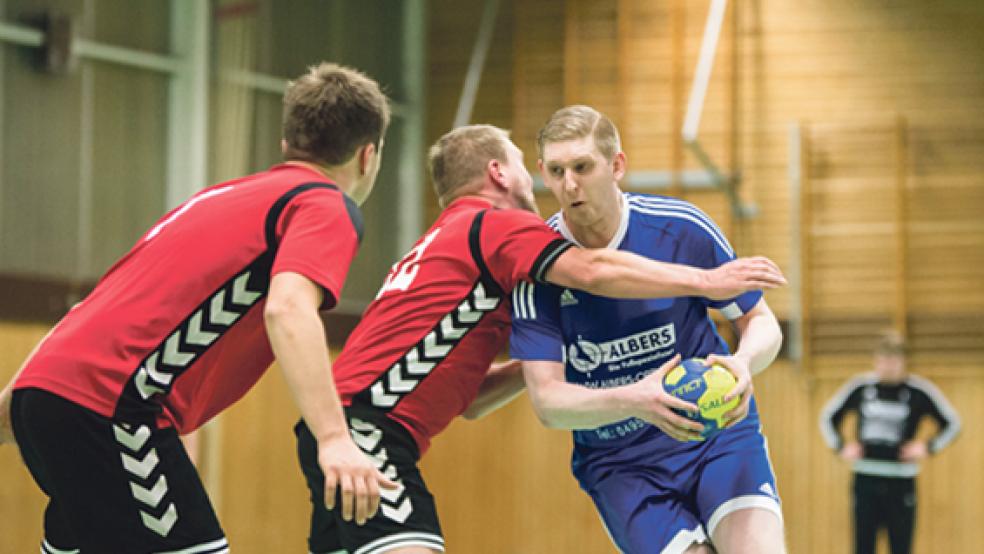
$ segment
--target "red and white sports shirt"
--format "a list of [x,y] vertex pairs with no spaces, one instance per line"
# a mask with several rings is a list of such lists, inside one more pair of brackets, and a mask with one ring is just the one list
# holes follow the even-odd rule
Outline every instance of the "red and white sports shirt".
[[195,429],[243,396],[274,361],[262,314],[272,274],[296,271],[325,289],[324,309],[335,306],[361,236],[361,216],[357,206],[319,173],[297,165],[281,164],[267,171],[206,188],[160,219],[103,277],[90,295],[59,322],[16,382],[15,388],[45,389],[107,417],[125,420],[157,419],[161,425],[174,425],[182,434]]
[[404,258],[393,267],[377,297],[350,336],[332,369],[344,405],[380,410],[409,430],[423,454],[431,439],[472,403],[494,357],[503,349],[509,332],[512,289],[521,281],[541,279],[559,255],[572,245],[530,211],[493,209],[488,201],[466,197],[453,202]]

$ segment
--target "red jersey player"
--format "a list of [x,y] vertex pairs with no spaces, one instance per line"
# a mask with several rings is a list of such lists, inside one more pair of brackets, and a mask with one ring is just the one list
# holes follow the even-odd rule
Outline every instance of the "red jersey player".
[[[489,364],[504,345],[509,331],[511,293],[531,281],[549,282],[608,296],[645,297],[696,295],[726,298],[753,288],[768,288],[785,283],[777,267],[765,258],[737,260],[713,270],[656,262],[617,250],[582,250],[555,233],[537,216],[531,177],[523,165],[522,154],[503,130],[482,124],[451,130],[430,149],[430,163],[435,189],[445,210],[403,259],[394,265],[377,296],[346,343],[333,368],[337,389],[346,411],[353,440],[398,487],[379,491],[373,483],[353,480],[319,455],[313,436],[302,421],[297,427],[299,459],[312,495],[313,515],[308,547],[312,553],[425,553],[445,550],[434,503],[416,465],[428,447],[431,438],[467,409],[483,410],[522,390],[522,379],[515,364],[498,365],[489,375]],[[337,490],[342,502],[335,510]]]
[[389,122],[389,103],[375,81],[356,71],[324,62],[289,86],[284,98],[283,147],[286,162],[270,170],[206,188],[161,219],[110,269],[87,298],[68,313],[42,341],[0,397],[0,413],[5,423],[9,412],[14,437],[35,480],[49,497],[42,552],[133,553],[175,551],[198,554],[227,552],[229,547],[200,481],[177,436],[194,430],[248,391],[277,356],[304,417],[326,449],[347,462],[351,472],[391,485],[356,448],[347,433],[331,434],[331,429],[346,427],[330,375],[328,355],[318,309],[335,306],[362,233],[358,206],[370,193],[378,171],[383,137]]

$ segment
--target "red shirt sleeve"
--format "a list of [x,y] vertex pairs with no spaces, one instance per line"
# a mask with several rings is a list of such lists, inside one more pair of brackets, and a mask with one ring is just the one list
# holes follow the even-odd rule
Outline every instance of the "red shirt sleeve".
[[561,254],[574,245],[552,229],[534,213],[518,209],[500,210],[491,209],[486,213],[481,230],[481,250],[494,279],[506,291],[511,291],[519,281],[530,280],[542,282],[547,271]]
[[351,263],[357,252],[361,235],[361,215],[354,203],[337,190],[321,189],[311,189],[296,196],[285,208],[278,227],[279,248],[271,271],[271,276],[284,272],[294,272],[305,276],[325,289],[325,298],[321,308],[328,309],[336,306]]

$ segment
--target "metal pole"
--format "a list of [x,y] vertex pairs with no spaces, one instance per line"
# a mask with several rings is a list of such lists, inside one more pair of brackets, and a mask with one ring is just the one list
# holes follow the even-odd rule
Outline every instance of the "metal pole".
[[423,186],[427,182],[423,162],[425,135],[423,114],[424,108],[424,93],[427,7],[426,0],[405,0],[404,4],[402,77],[406,96],[400,115],[402,119],[402,128],[399,175],[397,239],[394,245],[394,259],[410,248],[423,228]]
[[196,0],[171,0],[171,46],[173,54],[179,59],[178,68],[169,85],[167,174],[165,204],[169,209],[176,206],[207,184],[207,151],[208,61],[209,3]]
[[472,54],[455,117],[453,127],[457,128],[468,124],[472,114],[485,61],[492,39],[499,4],[499,0],[487,0],[485,4]]

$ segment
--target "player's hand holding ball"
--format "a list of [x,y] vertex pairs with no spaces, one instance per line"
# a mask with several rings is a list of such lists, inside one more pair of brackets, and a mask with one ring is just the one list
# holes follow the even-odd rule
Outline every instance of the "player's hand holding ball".
[[[668,394],[693,403],[699,409],[686,412],[687,417],[703,424],[704,428],[698,440],[705,440],[714,436],[747,415],[747,399],[744,404],[739,397],[744,391],[739,390],[740,380],[736,378],[728,368],[715,362],[722,358],[710,357],[706,360],[698,358],[690,358],[666,373],[663,383]],[[751,387],[749,377],[746,389]]]
[[641,391],[639,405],[634,411],[634,415],[652,424],[674,439],[683,442],[688,441],[701,440],[701,434],[704,430],[700,423],[681,414],[699,409],[696,405],[688,401],[668,394],[663,385],[665,375],[677,366],[680,361],[680,355],[676,355],[657,370],[632,386],[636,391]]

